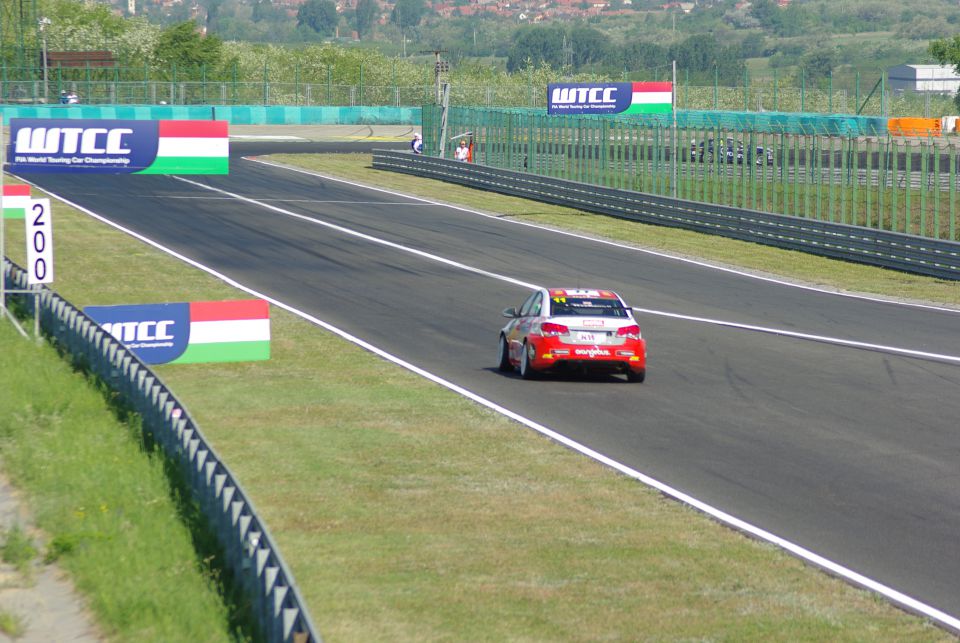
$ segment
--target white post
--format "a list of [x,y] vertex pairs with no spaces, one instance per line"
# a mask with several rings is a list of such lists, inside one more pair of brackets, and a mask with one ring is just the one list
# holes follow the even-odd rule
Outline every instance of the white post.
[[672,119],[673,141],[673,167],[672,190],[673,198],[678,198],[678,157],[679,153],[676,110],[676,98],[677,94],[676,87],[676,61],[672,60]]
[[48,102],[48,75],[47,52],[47,42],[45,32],[45,27],[51,24],[51,19],[42,16],[38,21],[42,42],[42,55],[43,77],[43,82],[44,86],[43,90],[44,102]]

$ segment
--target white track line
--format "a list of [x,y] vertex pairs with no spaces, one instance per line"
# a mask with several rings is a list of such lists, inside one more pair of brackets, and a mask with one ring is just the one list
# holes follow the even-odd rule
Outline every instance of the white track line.
[[[182,177],[174,176],[176,180],[244,202],[264,208],[280,214],[337,231],[376,244],[385,246],[429,260],[462,270],[533,290],[541,287],[506,275],[481,269],[431,253],[390,241],[322,220],[313,216],[300,214],[263,201],[244,196]],[[722,320],[717,320],[674,313],[634,307],[634,310],[648,314],[675,318],[690,321],[759,332],[855,348],[886,352],[918,358],[933,359],[960,363],[960,356],[931,353],[898,347],[875,344],[773,328],[757,326]]]
[[258,157],[241,157],[246,161],[316,177],[353,186],[411,199],[438,206],[515,225],[524,226],[561,235],[628,250],[689,264],[788,287],[836,296],[901,306],[936,310],[960,314],[959,308],[914,302],[907,302],[855,293],[849,293],[756,274],[743,270],[677,255],[558,229],[534,223],[507,218],[506,215],[495,215],[458,205],[446,203],[370,185],[296,167],[264,160]]
[[93,212],[54,193],[47,194],[104,223],[217,278],[227,284],[281,308],[385,359],[517,422],[563,445],[635,479],[736,529],[779,547],[852,583],[878,593],[909,610],[922,615],[956,631],[960,631],[960,619],[946,613],[767,531],[742,520],[634,469],[616,461],[543,425],[507,409],[471,391],[402,359],[335,326],[246,286],[202,264]]
[[529,289],[537,289],[536,285],[506,276],[470,266],[430,253],[363,233],[310,216],[293,212],[260,200],[254,199],[178,176],[172,176],[173,179],[210,191],[225,195],[237,200],[264,208],[274,212],[323,227],[376,244],[385,246],[429,260],[483,276],[503,281]]
[[862,342],[780,329],[685,315],[635,307],[631,307],[633,310],[641,313],[721,326],[788,337],[861,349],[894,353],[917,358],[940,360],[956,363],[960,363],[960,356],[941,354]]

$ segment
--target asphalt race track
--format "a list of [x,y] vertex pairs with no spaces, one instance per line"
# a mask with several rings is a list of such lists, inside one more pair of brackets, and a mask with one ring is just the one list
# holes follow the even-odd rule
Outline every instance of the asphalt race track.
[[[87,208],[253,288],[311,314],[689,494],[956,617],[960,609],[960,311],[893,304],[802,289],[522,225],[237,159],[282,148],[299,151],[365,150],[386,144],[232,143],[231,175],[188,179],[475,268],[540,285],[614,288],[637,308],[872,344],[873,348],[856,348],[820,339],[804,339],[649,313],[637,313],[649,346],[648,378],[645,384],[628,384],[617,378],[568,378],[529,382],[496,371],[495,348],[503,307],[520,304],[528,290],[516,284],[446,264],[167,177],[36,175],[28,177],[48,191]],[[920,357],[898,353],[890,347],[935,355]]]

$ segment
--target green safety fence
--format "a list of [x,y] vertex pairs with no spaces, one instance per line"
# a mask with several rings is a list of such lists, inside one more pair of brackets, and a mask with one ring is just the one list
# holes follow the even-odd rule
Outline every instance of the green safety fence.
[[[843,114],[798,113],[676,109],[676,125],[681,128],[693,128],[747,130],[757,132],[861,136],[885,136],[888,131],[888,118]],[[647,127],[673,127],[674,114],[649,114],[620,115],[619,118],[639,123]],[[520,114],[544,114],[544,110],[537,108],[513,108],[508,111]],[[610,116],[581,116],[587,118],[607,120]]]
[[[725,111],[715,110],[677,110],[677,125],[684,128],[735,129],[759,132],[859,136],[879,136],[887,134],[887,118],[842,114]],[[666,114],[651,115],[657,119],[647,125],[672,126],[671,116]]]
[[[449,108],[447,120],[449,134],[474,140],[474,163],[598,185],[710,203],[847,224],[938,239],[958,240],[958,142],[950,138],[906,138],[819,132],[759,131],[721,126],[668,126],[654,121],[606,117],[551,116],[534,111]],[[429,104],[422,111],[426,154],[439,155],[440,110]],[[450,159],[458,139],[450,137],[442,154]]]
[[299,107],[249,105],[245,106],[231,105],[158,105],[144,106],[122,105],[0,106],[0,115],[6,123],[13,118],[103,119],[156,120],[225,120],[234,125],[267,125],[276,124],[297,125],[320,124],[368,124],[417,125],[421,119],[419,107]]

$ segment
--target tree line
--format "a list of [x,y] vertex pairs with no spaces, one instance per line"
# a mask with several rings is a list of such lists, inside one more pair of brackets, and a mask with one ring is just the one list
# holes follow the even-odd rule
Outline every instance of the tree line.
[[678,43],[665,45],[642,41],[634,41],[624,45],[612,42],[604,33],[588,25],[580,24],[567,27],[558,24],[554,25],[521,27],[516,33],[507,57],[506,67],[511,73],[524,68],[546,64],[554,68],[576,72],[593,71],[614,77],[629,73],[633,77],[640,75],[669,79],[671,61],[676,61],[679,68],[690,74],[691,81],[713,81],[715,77],[726,84],[736,84],[743,76],[745,66],[742,46],[738,43],[730,46],[723,45],[712,35],[691,36]]

